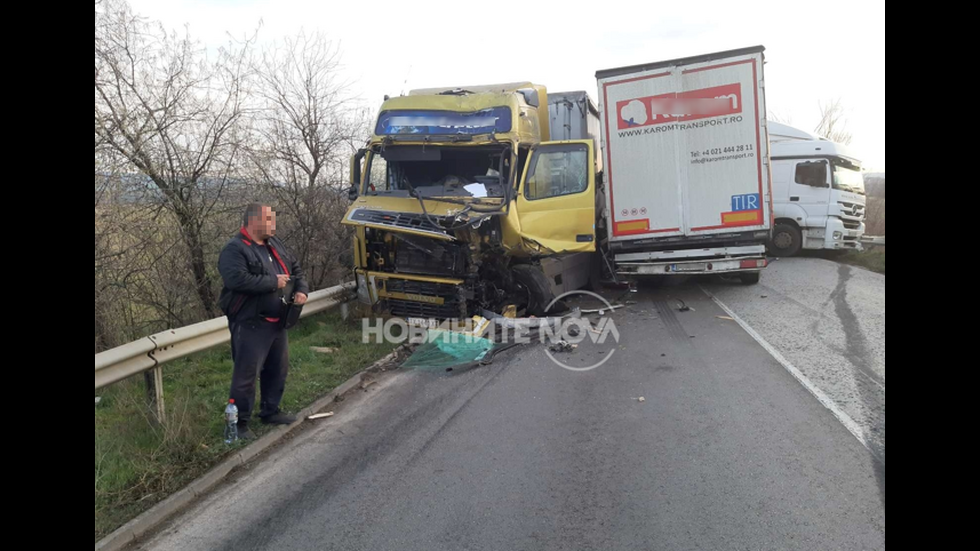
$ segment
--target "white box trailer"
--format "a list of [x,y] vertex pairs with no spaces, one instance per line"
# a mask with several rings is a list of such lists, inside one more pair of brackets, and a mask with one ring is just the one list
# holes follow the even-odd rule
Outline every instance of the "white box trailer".
[[606,206],[603,213],[607,247],[614,259],[616,272],[623,275],[649,275],[740,272],[744,282],[757,283],[760,270],[766,266],[765,246],[773,226],[763,70],[763,46],[597,72],[603,141]]

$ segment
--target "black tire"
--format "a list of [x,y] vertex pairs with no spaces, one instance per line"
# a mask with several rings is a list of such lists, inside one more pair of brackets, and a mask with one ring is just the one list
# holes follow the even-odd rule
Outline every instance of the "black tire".
[[525,264],[512,266],[512,273],[515,284],[518,301],[522,301],[526,309],[526,315],[539,317],[556,313],[557,305],[551,309],[554,311],[544,312],[555,297],[547,278],[538,266]]
[[748,285],[759,284],[761,272],[756,272],[744,272],[739,274],[739,278],[742,283]]
[[796,255],[800,250],[802,246],[802,236],[800,230],[794,225],[783,223],[777,223],[773,231],[770,247],[771,251],[775,256],[782,257],[788,257]]

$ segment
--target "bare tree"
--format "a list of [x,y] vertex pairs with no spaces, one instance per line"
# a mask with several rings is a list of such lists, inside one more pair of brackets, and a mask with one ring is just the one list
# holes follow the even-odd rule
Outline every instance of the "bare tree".
[[784,124],[792,127],[792,117],[783,113],[784,112],[773,110],[769,110],[767,116],[768,120]]
[[340,78],[340,48],[318,33],[309,35],[303,32],[286,40],[255,63],[255,72],[258,81],[255,130],[256,134],[248,150],[255,182],[260,182],[266,195],[275,196],[280,210],[284,214],[281,233],[298,255],[314,288],[330,280],[336,268],[336,255],[350,246],[349,233],[339,223],[346,205],[345,180],[347,160],[368,132],[367,111],[359,106],[349,89],[349,83]]
[[815,134],[825,137],[834,142],[846,145],[852,141],[852,134],[846,130],[846,119],[844,113],[844,109],[839,98],[825,104],[818,103],[820,114],[820,120],[814,130]]
[[213,281],[206,262],[203,226],[219,199],[241,149],[241,135],[237,126],[244,113],[243,100],[251,43],[233,44],[219,52],[217,61],[210,62],[202,49],[186,35],[170,34],[133,14],[128,5],[119,0],[107,0],[97,4],[95,19],[95,125],[96,143],[118,155],[163,193],[163,204],[175,216],[180,232],[180,239],[186,248],[199,303],[207,315],[214,316],[216,311]]

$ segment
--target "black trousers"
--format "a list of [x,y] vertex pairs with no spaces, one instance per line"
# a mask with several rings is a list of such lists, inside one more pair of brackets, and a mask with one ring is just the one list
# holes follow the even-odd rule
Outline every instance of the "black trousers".
[[268,322],[261,318],[239,322],[230,322],[232,358],[234,365],[230,395],[238,409],[239,422],[246,422],[250,420],[255,398],[255,389],[256,375],[259,374],[261,399],[259,416],[264,417],[277,412],[283,395],[285,383],[288,372],[288,344],[287,331],[278,323]]

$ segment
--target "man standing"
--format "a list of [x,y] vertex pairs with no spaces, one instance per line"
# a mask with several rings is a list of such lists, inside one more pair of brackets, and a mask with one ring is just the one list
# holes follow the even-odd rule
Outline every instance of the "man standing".
[[[255,436],[248,428],[254,402],[256,377],[259,373],[261,398],[259,417],[266,424],[291,424],[296,418],[279,410],[288,370],[288,340],[285,326],[286,304],[291,298],[300,306],[307,301],[308,287],[298,262],[285,248],[281,241],[275,237],[275,213],[269,206],[254,202],[245,209],[242,229],[223,248],[219,256],[218,268],[224,284],[218,303],[229,320],[234,367],[230,395],[239,410],[238,433],[240,438],[248,439]],[[290,287],[295,295],[288,296]]]

